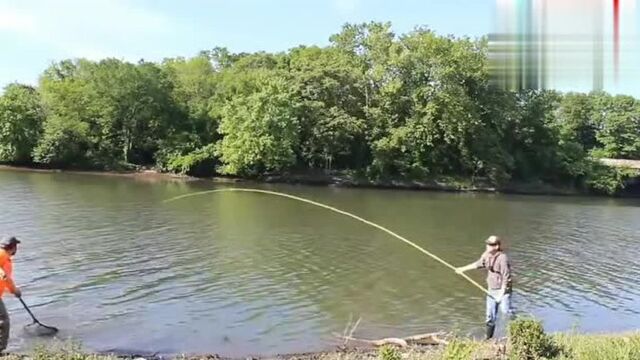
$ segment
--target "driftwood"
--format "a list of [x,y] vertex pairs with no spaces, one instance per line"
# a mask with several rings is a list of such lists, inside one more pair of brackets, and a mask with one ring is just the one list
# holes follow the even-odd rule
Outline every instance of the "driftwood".
[[387,338],[372,340],[355,338],[351,336],[344,336],[337,335],[346,342],[351,341],[363,343],[378,347],[388,345],[398,346],[403,348],[412,345],[445,345],[449,343],[443,338],[446,334],[442,332],[438,332],[434,333],[430,333],[414,335],[402,338],[391,337]]
[[350,337],[343,337],[345,342],[352,341],[363,343],[376,346],[393,345],[401,347],[407,347],[409,343],[405,340],[400,338],[387,338],[375,340],[361,339]]
[[361,318],[358,319],[356,323],[352,326],[352,315],[351,313],[349,322],[346,327],[343,333],[342,338],[344,339],[344,343],[343,346],[346,346],[348,341],[349,341],[348,338],[351,338],[353,334],[358,326],[361,320]]
[[420,334],[407,337],[403,338],[407,342],[412,344],[427,345],[446,345],[449,343],[443,338],[446,334],[443,332],[432,333]]

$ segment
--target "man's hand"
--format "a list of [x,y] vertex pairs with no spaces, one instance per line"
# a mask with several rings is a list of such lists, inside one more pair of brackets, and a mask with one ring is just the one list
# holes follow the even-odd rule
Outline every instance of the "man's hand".
[[17,298],[21,298],[22,294],[20,288],[16,288],[14,294]]
[[7,276],[6,278],[6,274],[0,267],[0,280],[6,280]]

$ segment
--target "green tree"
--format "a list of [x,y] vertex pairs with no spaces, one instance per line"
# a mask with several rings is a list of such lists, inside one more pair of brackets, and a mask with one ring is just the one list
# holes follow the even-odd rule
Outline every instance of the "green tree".
[[300,101],[301,143],[300,155],[302,162],[313,168],[318,167],[343,169],[362,167],[366,165],[368,150],[363,104],[364,96],[358,84],[360,77],[359,69],[355,67],[351,58],[333,48],[302,47],[291,50],[290,71],[294,86]]
[[559,100],[559,94],[552,91],[522,91],[517,93],[515,99],[516,103],[514,117],[509,121],[505,138],[507,152],[513,155],[513,176],[520,180],[556,180],[559,168],[559,160],[557,155],[558,133],[551,125],[555,122],[554,112]]
[[468,175],[477,173],[482,153],[478,151],[478,134],[487,132],[476,97],[486,83],[483,78],[485,65],[481,46],[473,41],[439,37],[427,29],[419,29],[401,38],[397,44],[388,44],[388,51],[376,51],[383,65],[375,67],[377,95],[376,108],[370,112],[376,120],[377,130],[373,130],[371,138],[374,156],[373,167],[376,173],[405,176],[422,177],[429,175]]
[[151,63],[142,62],[136,65],[113,59],[107,59],[91,66],[88,78],[88,87],[86,91],[94,94],[101,104],[103,111],[99,124],[101,134],[99,145],[100,151],[104,153],[108,159],[119,160],[126,164],[131,162],[135,164],[148,164],[153,162],[153,155],[159,146],[159,139],[164,138],[170,126],[168,122],[173,113],[171,97],[172,84],[158,67]]
[[29,163],[32,159],[32,152],[37,143],[42,131],[42,123],[44,119],[44,113],[41,104],[40,97],[36,89],[30,86],[18,84],[11,84],[4,88],[4,93],[0,98],[0,161],[4,162],[21,163]]
[[95,105],[100,100],[92,97],[92,93],[86,91],[87,83],[85,79],[89,62],[84,60],[74,61],[64,61],[54,64],[45,70],[41,78],[39,87],[46,115],[43,125],[43,134],[33,152],[34,161],[59,167],[76,166],[96,166],[96,147],[91,135],[92,129],[96,129],[98,125],[96,119],[101,117],[101,108]]
[[[216,158],[212,150],[214,141],[220,137],[217,132],[218,120],[211,116],[210,106],[217,89],[217,83],[219,74],[214,67],[211,53],[204,52],[198,56],[190,59],[178,58],[163,61],[162,67],[173,85],[171,96],[176,108],[169,131],[161,143],[159,150],[156,154],[156,162],[162,169],[193,175],[209,175],[213,173]],[[230,60],[225,60],[225,67],[230,64]],[[221,70],[223,65],[215,65]],[[231,56],[226,51],[224,56]],[[224,60],[216,60],[217,64]]]
[[563,96],[558,107],[556,117],[560,135],[564,141],[570,141],[580,145],[586,152],[599,146],[596,136],[598,129],[599,122],[596,115],[598,104],[597,104],[600,94],[592,94],[568,93]]
[[[169,120],[173,114],[172,102],[170,96],[171,84],[158,67],[154,64],[142,62],[136,65],[113,59],[108,59],[96,63],[84,60],[56,64],[46,71],[41,81],[44,102],[49,116],[45,124],[45,137],[37,150],[38,160],[45,162],[59,162],[70,156],[75,160],[98,166],[110,166],[129,163],[142,164],[152,163],[155,152],[170,127]],[[82,144],[65,145],[70,132]],[[68,146],[72,149],[65,150],[63,146]]]
[[295,150],[298,145],[299,137],[298,103],[288,81],[283,77],[270,71],[258,71],[245,73],[245,81],[253,87],[246,92],[238,94],[223,106],[220,113],[221,117],[219,131],[224,137],[217,145],[216,152],[223,164],[220,169],[220,173],[235,175],[254,175],[273,170],[283,170],[295,163]]
[[172,100],[180,110],[187,118],[182,120],[184,126],[176,130],[187,132],[201,137],[195,147],[199,147],[214,140],[215,129],[217,125],[214,118],[210,117],[210,100],[216,92],[216,73],[208,57],[202,55],[187,60],[180,58],[165,60],[162,67],[173,85],[172,92]]
[[602,148],[595,153],[599,156],[612,158],[631,159],[640,159],[640,102],[636,99],[630,96],[619,95],[614,97],[609,96],[602,99],[598,110],[601,117],[601,121],[599,129],[596,135],[598,141],[602,144]]
[[61,61],[43,71],[38,89],[17,85],[10,85],[0,99],[0,161],[40,162],[52,165],[105,168],[154,164],[162,170],[191,174],[211,174],[216,170],[229,175],[247,176],[290,170],[356,170],[372,178],[391,177],[421,180],[444,177],[465,177],[503,185],[510,181],[538,181],[576,185],[610,193],[620,190],[630,175],[599,166],[596,157],[640,159],[640,102],[629,96],[612,96],[606,93],[562,94],[552,91],[506,92],[490,85],[487,40],[441,36],[424,27],[396,36],[389,23],[371,22],[343,26],[326,47],[300,46],[283,53],[233,53],[220,47],[200,52],[195,57],[167,59],[159,64],[142,61],[136,64],[114,59]]
[[34,160],[39,163],[48,164],[60,167],[97,167],[96,163],[91,161],[90,157],[92,146],[89,133],[89,124],[69,118],[64,118],[54,115],[47,119],[44,133],[37,146],[34,150]]

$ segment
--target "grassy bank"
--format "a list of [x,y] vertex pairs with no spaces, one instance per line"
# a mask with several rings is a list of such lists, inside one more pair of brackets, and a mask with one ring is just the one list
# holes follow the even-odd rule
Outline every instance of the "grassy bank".
[[[361,359],[374,360],[540,360],[544,359],[567,360],[640,360],[640,332],[618,334],[590,335],[575,333],[561,333],[549,335],[545,333],[540,322],[533,319],[520,319],[509,324],[509,338],[496,341],[480,341],[461,338],[452,338],[447,345],[435,347],[412,347],[403,349],[387,346],[375,349],[347,349],[330,352],[283,355],[264,359],[291,360],[357,360]],[[59,344],[44,348],[38,348],[27,354],[12,354],[1,356],[0,360],[46,359],[63,360],[105,360],[128,359],[156,359],[152,356],[148,357],[133,355],[122,356],[89,354],[83,351],[79,346],[71,344]],[[193,360],[200,359],[225,359],[217,355],[183,356],[173,357],[177,359]]]

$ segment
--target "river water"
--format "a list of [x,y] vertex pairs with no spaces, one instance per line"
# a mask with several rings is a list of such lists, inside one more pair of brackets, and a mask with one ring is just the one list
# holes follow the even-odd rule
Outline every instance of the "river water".
[[[445,267],[385,233],[341,215],[288,199],[252,193],[217,193],[166,203],[162,201],[176,196],[226,186],[204,181],[190,182],[54,173],[0,171],[0,232],[15,234],[24,241],[14,261],[16,280],[23,289],[24,298],[41,321],[62,328],[59,338],[80,341],[87,350],[169,354],[184,353],[216,353],[230,356],[263,355],[329,349],[337,343],[333,333],[342,333],[350,318],[362,318],[354,336],[366,338],[407,335],[443,329],[478,336],[483,332],[484,294]],[[540,317],[549,332],[576,329],[591,332],[624,331],[636,328],[640,320],[640,199],[620,199],[469,194],[253,184],[257,187],[301,196],[346,210],[385,226],[458,266],[474,261],[483,250],[483,239],[492,233],[505,236],[514,267],[516,311]],[[21,327],[31,321],[14,298],[4,295],[13,320],[10,351],[25,350],[38,342],[26,335]],[[483,273],[477,272],[470,275],[483,284]]]

